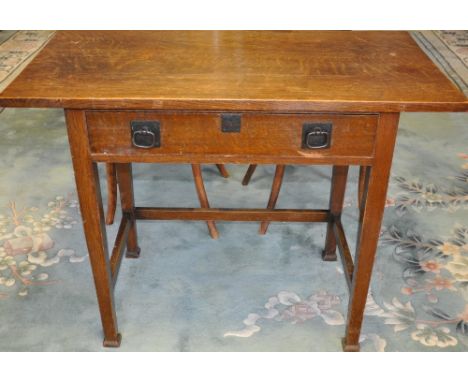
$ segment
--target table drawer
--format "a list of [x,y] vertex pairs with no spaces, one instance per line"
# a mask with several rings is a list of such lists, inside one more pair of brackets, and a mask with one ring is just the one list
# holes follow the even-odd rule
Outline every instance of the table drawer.
[[[86,113],[91,152],[95,160],[116,161],[120,158],[133,161],[148,162],[152,161],[163,162],[223,163],[223,161],[237,163],[330,163],[339,160],[360,163],[368,162],[373,157],[378,115],[326,114],[312,114],[210,113],[100,111],[90,111]],[[144,136],[138,132],[132,135],[132,129],[146,128],[141,122],[152,122],[151,132]],[[158,147],[144,148],[135,146],[142,144],[154,143]]]

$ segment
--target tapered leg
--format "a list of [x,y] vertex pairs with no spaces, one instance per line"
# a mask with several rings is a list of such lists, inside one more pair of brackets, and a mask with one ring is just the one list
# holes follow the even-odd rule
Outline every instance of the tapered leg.
[[[196,189],[200,204],[201,208],[209,208],[209,204],[202,177],[201,166],[198,164],[192,164],[192,170]],[[207,224],[210,235],[213,239],[217,239],[219,236],[219,234],[214,221],[207,221],[206,224]]]
[[350,300],[348,310],[346,335],[343,341],[343,347],[345,351],[359,351],[359,339],[363,317],[376,250],[378,242],[385,203],[399,117],[399,113],[385,113],[380,115],[379,124],[376,137],[374,162],[368,173],[367,182],[363,196],[364,204],[360,218],[354,271],[352,279]]
[[104,346],[116,347],[120,345],[121,337],[118,331],[114,303],[113,288],[109,260],[103,210],[97,166],[90,158],[85,117],[84,111],[74,110],[67,110],[66,115],[68,134],[75,177],[83,224],[95,285],[104,334]]
[[107,193],[107,204],[106,225],[112,225],[114,221],[115,214],[117,201],[117,184],[115,164],[111,163],[106,163],[106,167]]
[[[329,207],[331,215],[334,217],[340,217],[343,207],[348,172],[349,166],[333,166],[332,174],[330,198],[330,203]],[[333,219],[330,219],[327,228],[325,247],[322,253],[322,259],[325,261],[336,261],[337,258],[336,253],[336,240],[333,231]]]
[[220,173],[224,178],[228,178],[229,177],[229,173],[228,172],[223,164],[216,164],[217,167]]
[[247,185],[249,184],[251,178],[257,167],[257,165],[255,164],[250,164],[248,168],[246,173],[242,181],[242,185],[246,186]]
[[[279,194],[281,187],[284,174],[285,170],[285,165],[277,165],[276,168],[274,177],[271,191],[267,207],[267,209],[274,209],[276,205]],[[265,235],[269,225],[269,222],[262,222],[259,229],[259,234]]]
[[120,163],[115,165],[121,200],[122,211],[129,215],[132,223],[128,235],[126,257],[129,258],[138,258],[140,254],[140,247],[138,246],[137,231],[136,220],[134,217],[134,207],[135,209],[134,200],[133,186],[132,165],[129,163]]

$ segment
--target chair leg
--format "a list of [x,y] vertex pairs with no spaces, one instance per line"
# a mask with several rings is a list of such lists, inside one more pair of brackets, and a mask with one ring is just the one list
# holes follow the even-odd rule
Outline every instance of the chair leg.
[[250,164],[248,168],[246,173],[242,181],[242,185],[246,187],[249,183],[252,176],[256,169],[257,165],[255,164]]
[[229,177],[229,173],[228,172],[223,164],[216,164],[217,167],[220,173],[224,178],[228,178]]
[[105,221],[107,225],[113,225],[116,210],[117,198],[117,186],[116,171],[115,164],[111,163],[106,163],[106,168],[107,190],[107,212]]
[[[202,208],[209,208],[209,204],[206,192],[204,185],[202,176],[201,167],[199,164],[192,164],[192,170],[194,178],[194,181],[199,200],[200,204]],[[206,224],[207,224],[210,235],[213,239],[217,239],[219,236],[219,234],[214,221],[207,221]]]
[[[271,191],[267,207],[267,209],[274,209],[279,195],[285,170],[285,165],[277,165],[276,168],[274,177]],[[262,222],[258,233],[262,235],[266,234],[267,229],[269,225],[269,222]]]

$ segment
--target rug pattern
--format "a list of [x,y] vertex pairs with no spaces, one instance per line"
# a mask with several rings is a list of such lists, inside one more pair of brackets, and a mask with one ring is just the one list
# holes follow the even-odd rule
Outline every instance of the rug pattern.
[[466,94],[468,94],[468,31],[416,31],[411,33],[413,37],[419,45],[449,78],[451,78],[455,85]]
[[54,33],[51,31],[0,31],[0,92],[17,76],[35,56],[47,43]]

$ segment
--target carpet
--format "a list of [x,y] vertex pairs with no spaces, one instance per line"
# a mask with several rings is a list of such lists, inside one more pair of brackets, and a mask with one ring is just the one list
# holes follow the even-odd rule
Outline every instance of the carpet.
[[53,35],[53,31],[0,31],[0,92],[17,76],[46,44]]
[[[139,222],[140,260],[124,259],[115,291],[118,320],[123,339],[120,349],[103,349],[98,310],[76,196],[63,112],[59,110],[29,109],[6,109],[0,116],[0,319],[0,351],[340,351],[347,306],[348,294],[340,263],[321,262],[320,254],[325,240],[325,226],[321,224],[272,223],[266,236],[259,236],[257,223],[218,223],[220,239],[212,241],[203,222]],[[383,226],[361,338],[362,351],[468,351],[468,155],[466,151],[468,115],[461,113],[402,113]],[[136,164],[134,168],[136,203],[140,205],[199,206],[189,165]],[[247,188],[240,185],[247,166],[228,165],[229,179],[220,178],[215,166],[207,165],[202,169],[212,207],[265,207],[274,172],[274,166],[259,166]],[[323,208],[327,206],[331,171],[327,166],[287,166],[277,208]],[[352,167],[346,195],[343,221],[352,249],[355,244],[357,225],[357,168]],[[113,242],[117,229],[116,224],[109,228],[109,242]],[[104,185],[104,170],[100,167],[101,181]]]
[[418,44],[447,76],[454,82],[457,87],[466,94],[468,94],[468,31],[415,31],[411,34]]

